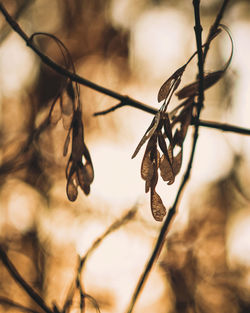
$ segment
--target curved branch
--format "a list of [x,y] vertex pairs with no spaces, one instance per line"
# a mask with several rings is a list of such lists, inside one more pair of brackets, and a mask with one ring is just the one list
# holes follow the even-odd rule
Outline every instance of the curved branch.
[[[52,69],[59,74],[69,78],[73,81],[90,88],[96,91],[111,97],[120,101],[120,103],[114,107],[104,111],[95,113],[94,116],[106,114],[124,106],[130,106],[151,114],[156,114],[157,110],[154,108],[141,102],[127,96],[122,95],[116,92],[94,83],[76,74],[71,72],[57,64],[48,57],[41,52],[34,44],[32,40],[32,36],[30,37],[23,31],[19,25],[9,14],[1,2],[0,5],[0,10],[4,16],[6,20],[13,30],[19,34],[30,48],[40,57],[41,61]],[[224,124],[200,120],[198,122],[199,126],[204,127],[212,128],[224,131],[228,131],[233,132],[240,134],[246,135],[250,135],[250,129],[247,129],[228,124]],[[222,13],[220,13],[216,20],[216,24],[218,27]],[[228,1],[224,1],[223,6],[221,11],[223,12]],[[213,26],[210,31],[213,35],[215,26]],[[209,42],[211,34],[206,41]],[[209,47],[208,45],[204,47]],[[194,125],[194,121],[192,124]]]
[[33,313],[41,313],[37,311],[24,306],[23,305],[9,299],[5,297],[0,296],[0,305],[2,304],[7,306],[12,307],[24,312]]
[[34,289],[25,281],[8,257],[6,253],[2,247],[0,245],[0,258],[5,267],[13,278],[25,291],[37,304],[44,312],[49,313],[53,313],[51,309],[48,307],[44,301]]

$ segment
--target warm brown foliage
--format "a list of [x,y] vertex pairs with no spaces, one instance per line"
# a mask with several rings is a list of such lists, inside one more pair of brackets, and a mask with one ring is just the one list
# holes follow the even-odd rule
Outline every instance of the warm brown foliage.
[[[141,176],[146,182],[145,192],[150,191],[152,214],[156,221],[162,221],[166,213],[166,209],[160,197],[155,189],[158,181],[158,169],[163,180],[170,185],[174,183],[176,175],[180,172],[182,162],[183,148],[183,143],[185,139],[189,125],[191,124],[192,119],[196,114],[196,103],[199,90],[199,80],[189,84],[176,93],[177,99],[186,99],[168,114],[167,109],[172,96],[180,85],[182,76],[187,66],[196,53],[188,60],[188,62],[174,72],[164,83],[161,87],[158,93],[158,102],[164,101],[161,107],[154,117],[151,124],[139,143],[132,157],[135,157],[144,143],[149,139],[143,158],[141,168]],[[227,69],[231,61],[233,50],[230,57],[224,69],[216,72],[209,73],[204,76],[203,87],[204,91],[209,88],[219,81]],[[232,39],[228,30],[225,26],[221,26],[228,33],[232,44]],[[217,31],[216,35],[221,33]],[[217,37],[213,36],[211,40]],[[157,146],[159,146],[159,151]]]

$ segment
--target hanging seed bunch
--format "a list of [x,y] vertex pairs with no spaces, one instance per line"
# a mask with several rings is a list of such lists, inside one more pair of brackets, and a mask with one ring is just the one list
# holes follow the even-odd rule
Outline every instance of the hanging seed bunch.
[[[68,78],[66,78],[61,87],[51,106],[48,118],[48,123],[55,124],[61,119],[64,127],[68,131],[63,150],[63,154],[65,157],[68,153],[70,141],[71,143],[71,150],[66,169],[66,180],[67,178],[66,190],[67,196],[70,201],[76,201],[78,194],[78,185],[87,196],[90,192],[90,186],[94,178],[94,169],[89,151],[85,143],[84,132],[84,127],[82,117],[82,105],[80,97],[80,90],[79,85]],[[66,47],[56,36],[46,33],[41,32],[37,33],[34,33],[29,40],[33,40],[35,36],[41,35],[46,36],[54,40],[58,47],[63,57],[65,68],[70,70],[75,74],[75,68],[70,53]]]
[[71,103],[73,111],[70,125],[64,146],[64,156],[67,155],[70,138],[71,136],[71,151],[69,159],[66,168],[66,177],[67,181],[66,190],[69,201],[75,201],[78,195],[78,185],[87,196],[90,192],[90,186],[93,181],[94,177],[94,171],[92,162],[90,154],[84,140],[84,128],[82,120],[82,114],[79,89],[77,85],[77,97],[75,94],[72,82],[70,80],[69,82],[67,90]]
[[[162,221],[167,212],[160,195],[156,192],[156,188],[159,176],[170,185],[174,183],[176,175],[180,172],[182,163],[183,149],[183,145],[187,132],[192,120],[196,115],[197,101],[199,82],[198,80],[184,87],[176,93],[176,91],[180,84],[182,76],[187,66],[196,54],[196,51],[190,58],[187,63],[175,71],[164,83],[161,87],[158,93],[158,102],[164,101],[161,107],[154,117],[149,127],[139,143],[132,156],[133,159],[136,156],[143,145],[147,142],[145,151],[141,165],[141,176],[145,183],[145,192],[150,192],[150,200],[152,215],[156,221]],[[204,74],[203,88],[205,90],[217,83],[222,77],[230,64],[233,52],[233,44],[230,57],[223,70]],[[167,108],[174,93],[182,102],[168,114]],[[232,39],[226,27],[221,24],[221,28],[225,29],[229,36],[232,44]],[[220,29],[210,40],[208,44],[220,33]]]

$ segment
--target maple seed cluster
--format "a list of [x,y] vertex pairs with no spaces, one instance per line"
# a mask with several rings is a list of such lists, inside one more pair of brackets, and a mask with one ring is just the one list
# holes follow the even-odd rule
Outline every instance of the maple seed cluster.
[[[192,118],[193,98],[192,100],[186,101],[179,115],[175,117],[171,123],[168,113],[162,111],[158,111],[153,120],[149,129],[144,136],[145,136],[146,140],[142,140],[136,150],[132,157],[136,156],[140,148],[145,141],[149,138],[141,165],[141,176],[145,181],[145,190],[147,193],[150,189],[150,201],[152,214],[156,221],[162,221],[167,212],[159,194],[155,191],[158,180],[158,171],[159,169],[161,178],[170,185],[174,183],[176,175],[178,174],[181,168],[183,151],[183,143]],[[175,124],[180,123],[179,129],[177,127],[173,136],[172,131]]]
[[[185,139],[189,125],[191,124],[192,118],[197,116],[197,100],[199,85],[198,80],[183,87],[180,91],[176,92],[181,82],[182,76],[187,66],[197,53],[196,51],[184,65],[175,71],[164,83],[161,87],[158,93],[158,102],[163,101],[163,104],[155,115],[149,127],[136,148],[132,158],[136,156],[143,145],[148,141],[141,165],[141,176],[145,183],[145,191],[150,193],[150,201],[152,214],[156,221],[162,221],[167,211],[160,196],[156,191],[156,187],[158,182],[158,172],[162,178],[169,185],[173,184],[176,176],[180,171],[182,163],[183,149],[183,143]],[[84,140],[84,128],[82,120],[82,106],[80,98],[80,90],[78,84],[67,79],[62,89],[60,96],[60,102],[56,99],[52,105],[48,120],[53,124],[58,122],[62,118],[64,128],[68,131],[64,146],[63,155],[67,155],[70,140],[72,144],[70,156],[66,168],[66,178],[67,180],[66,191],[69,201],[75,201],[78,197],[78,185],[87,196],[90,192],[90,186],[94,178],[94,171],[93,166],[89,152]],[[224,29],[230,37],[232,48],[230,57],[223,69],[218,71],[204,74],[203,85],[203,89],[206,90],[220,80],[226,71],[231,61],[233,53],[233,44],[231,36],[226,26],[220,24],[220,27],[203,47],[207,45]],[[65,68],[71,68],[74,74],[75,72],[74,64],[71,57],[67,49],[60,40],[53,36],[45,33],[40,33],[54,39],[63,53],[65,60]],[[174,93],[182,102],[169,113],[167,113],[167,108]],[[33,37],[40,34],[36,32]]]
[[[92,161],[87,147],[84,141],[84,129],[82,119],[82,115],[80,97],[78,85],[75,86],[76,90],[77,98],[75,95],[72,82],[68,86],[71,88],[67,88],[67,92],[72,103],[73,115],[65,143],[64,150],[64,156],[67,152],[70,139],[70,133],[72,137],[72,145],[71,152],[66,168],[66,175],[67,181],[66,190],[69,201],[76,201],[78,194],[78,185],[87,196],[90,192],[90,186],[93,181],[94,177],[94,171]],[[85,162],[83,163],[84,158]]]
[[94,178],[94,170],[90,154],[84,140],[84,128],[82,120],[82,113],[79,88],[77,84],[73,85],[72,81],[69,80],[64,91],[60,96],[60,101],[57,101],[56,105],[52,108],[51,115],[51,123],[57,123],[61,118],[64,127],[68,132],[65,142],[63,151],[63,155],[67,156],[69,144],[71,140],[71,151],[66,168],[66,180],[67,178],[66,190],[67,196],[70,201],[76,201],[78,194],[78,185],[87,196],[90,192],[90,186]]
[[[187,66],[197,53],[196,51],[184,65],[175,71],[164,83],[161,87],[158,93],[158,102],[164,101],[161,107],[154,117],[149,127],[136,148],[132,158],[136,156],[144,143],[148,141],[141,165],[141,176],[145,182],[145,192],[150,191],[150,201],[152,214],[156,221],[162,221],[166,213],[166,209],[159,195],[156,191],[158,179],[158,170],[162,179],[170,185],[174,183],[175,179],[181,168],[183,151],[183,143],[185,139],[189,125],[191,124],[192,118],[196,116],[197,112],[196,108],[197,106],[196,99],[198,95],[199,84],[198,80],[184,87],[179,91],[175,93],[179,100],[184,100],[168,114],[167,108],[174,93],[180,84],[182,76]],[[226,26],[220,25],[221,29],[217,30],[215,34],[210,39],[209,43],[224,29],[230,37],[232,48],[230,57],[223,69],[210,73],[205,73],[203,83],[203,89],[205,90],[212,86],[220,80],[226,71],[231,61],[233,53],[233,44],[231,36]]]

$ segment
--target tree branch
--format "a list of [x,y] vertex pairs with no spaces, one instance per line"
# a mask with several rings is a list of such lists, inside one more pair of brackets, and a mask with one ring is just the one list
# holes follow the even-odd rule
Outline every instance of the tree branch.
[[8,271],[13,278],[25,291],[37,304],[44,312],[49,313],[53,313],[53,311],[46,305],[44,301],[34,289],[24,280],[13,264],[8,257],[6,253],[2,247],[0,247],[0,258]]
[[21,311],[32,313],[41,313],[37,311],[26,307],[22,305],[7,298],[0,296],[0,305],[2,304],[7,306],[15,308]]
[[[71,72],[57,64],[39,50],[30,39],[32,36],[30,37],[23,31],[19,25],[9,14],[1,2],[0,3],[0,10],[4,16],[6,20],[13,30],[19,34],[30,48],[40,57],[41,61],[52,69],[59,74],[72,80],[80,84],[90,88],[96,91],[111,97],[120,101],[120,103],[114,107],[104,111],[95,113],[95,116],[106,114],[124,106],[130,106],[151,114],[156,114],[157,110],[150,106],[127,96],[122,95],[116,92],[94,83],[76,74]],[[235,133],[241,134],[250,135],[250,129],[241,128],[236,126],[231,125],[205,121],[200,120],[196,122],[201,126],[226,131],[237,132]],[[218,26],[223,15],[223,13],[228,2],[228,0],[225,0],[213,26],[211,27],[210,34],[207,39],[207,42],[210,42],[211,37],[215,30],[215,24]],[[209,44],[205,44],[204,59],[206,54],[206,49],[209,49]],[[194,125],[194,122],[191,124]]]
[[[78,288],[80,292],[80,297],[81,305],[84,306],[84,299],[85,297],[89,297],[93,302],[95,305],[94,299],[92,298],[84,292],[83,287],[81,284],[81,277],[86,263],[89,257],[100,245],[106,237],[126,224],[132,220],[133,220],[137,212],[138,208],[137,204],[135,204],[132,208],[121,217],[113,222],[105,231],[102,235],[95,240],[91,246],[87,251],[83,257],[79,257],[79,262],[75,281],[72,284],[63,306],[63,312],[67,312],[70,308],[72,304],[73,297],[75,292],[75,289]],[[97,307],[99,306],[94,305]]]

